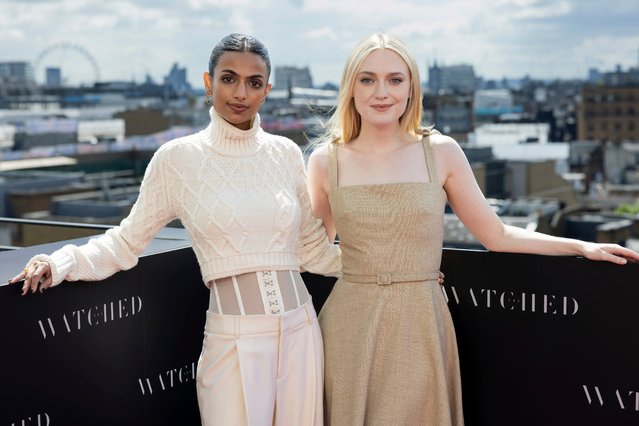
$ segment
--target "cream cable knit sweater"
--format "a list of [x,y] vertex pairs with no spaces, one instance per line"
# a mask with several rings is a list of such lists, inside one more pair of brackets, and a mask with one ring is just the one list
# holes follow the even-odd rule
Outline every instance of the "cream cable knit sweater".
[[115,228],[81,246],[67,245],[49,255],[37,255],[28,262],[39,260],[50,262],[54,286],[65,280],[101,280],[120,270],[129,269],[136,265],[140,254],[157,232],[171,220],[179,218],[185,227],[192,243],[205,284],[217,278],[259,270],[299,270],[300,265],[308,271],[337,276],[341,268],[339,246],[329,243],[320,220],[313,216],[307,188],[303,158],[299,147],[287,138],[268,134],[261,129],[259,114],[255,119],[251,129],[244,131],[232,126],[211,109],[211,122],[207,128],[195,134],[169,141],[158,149],[147,168],[138,198],[129,215]]

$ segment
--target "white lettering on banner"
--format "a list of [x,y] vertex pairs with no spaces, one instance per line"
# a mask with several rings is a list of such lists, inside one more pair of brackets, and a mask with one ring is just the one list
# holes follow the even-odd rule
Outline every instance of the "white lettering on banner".
[[[623,410],[631,410],[639,412],[639,391],[629,390],[631,391],[622,391],[616,388],[614,392],[610,392],[610,397],[614,393],[613,404]],[[592,390],[586,385],[582,385],[584,392],[589,405],[598,405],[602,407],[607,403],[602,396],[599,386],[592,386]],[[596,396],[596,401],[592,398]]]
[[46,413],[41,413],[34,417],[28,417],[25,419],[20,420],[16,422],[11,423],[11,426],[50,426],[50,416]]
[[[454,286],[442,286],[441,288],[447,303],[450,303],[453,299],[456,304],[464,304],[467,300],[475,307],[479,307],[489,309],[500,308],[507,311],[533,312],[554,315],[573,316],[579,311],[579,304],[575,298],[567,296],[560,296],[544,294],[540,295],[533,293],[529,293],[510,291],[502,291],[491,289],[481,289],[477,292],[472,288],[468,288],[468,295],[470,299],[464,298],[464,293],[459,293]],[[448,291],[452,294],[453,298],[449,298]]]
[[470,292],[470,294],[472,298],[473,305],[476,307],[478,306],[478,303],[474,293],[471,287]]
[[152,395],[154,390],[153,386],[154,382],[156,386],[155,391],[164,391],[173,387],[177,384],[187,383],[196,379],[197,362],[194,362],[178,368],[175,368],[158,374],[155,381],[155,377],[138,379],[139,384],[141,389],[142,395]]
[[91,327],[138,314],[142,309],[142,299],[138,296],[132,296],[132,297],[106,303],[102,305],[94,306],[87,309],[79,309],[70,313],[65,313],[56,321],[49,317],[37,321],[44,340],[45,339],[56,336],[56,325],[61,327],[68,333],[80,331],[84,328]]

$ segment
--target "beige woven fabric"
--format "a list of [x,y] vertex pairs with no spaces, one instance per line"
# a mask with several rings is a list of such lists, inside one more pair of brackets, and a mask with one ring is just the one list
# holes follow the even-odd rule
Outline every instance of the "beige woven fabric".
[[325,366],[326,424],[331,426],[424,425],[442,426],[463,424],[459,363],[455,334],[449,310],[436,278],[441,260],[443,233],[443,218],[446,196],[442,188],[437,184],[435,163],[427,136],[423,144],[431,182],[349,186],[337,187],[337,145],[330,145],[329,173],[331,182],[329,198],[342,250],[343,278],[337,282],[322,310],[320,320],[325,346]]

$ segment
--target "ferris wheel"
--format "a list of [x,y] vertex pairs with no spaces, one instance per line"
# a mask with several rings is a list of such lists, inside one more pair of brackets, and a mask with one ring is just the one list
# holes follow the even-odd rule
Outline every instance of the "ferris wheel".
[[92,84],[100,81],[100,71],[96,61],[92,55],[85,49],[79,45],[71,43],[57,43],[49,46],[39,53],[34,62],[34,70],[36,81],[45,81],[45,69],[50,68],[59,68],[65,85],[83,85]]

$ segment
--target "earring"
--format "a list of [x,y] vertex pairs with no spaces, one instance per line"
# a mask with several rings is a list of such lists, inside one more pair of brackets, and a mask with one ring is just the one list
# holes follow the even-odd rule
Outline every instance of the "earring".
[[208,93],[205,96],[205,103],[210,106],[211,105],[213,104],[213,95],[212,95]]

